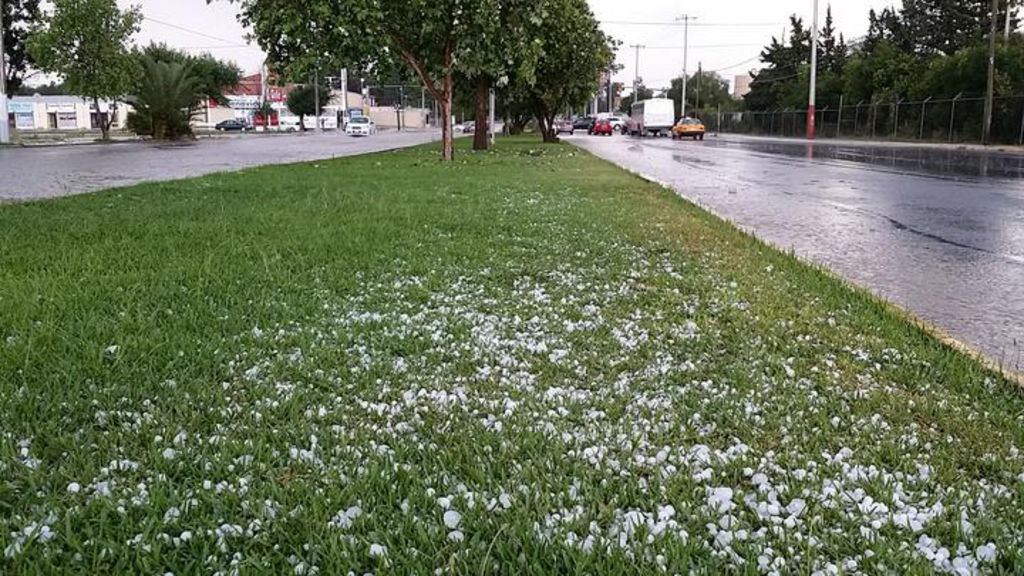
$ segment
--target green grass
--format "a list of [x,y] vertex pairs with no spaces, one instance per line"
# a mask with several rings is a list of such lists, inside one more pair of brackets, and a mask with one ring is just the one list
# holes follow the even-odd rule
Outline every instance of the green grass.
[[880,302],[757,241],[673,195],[569,146],[506,139],[494,153],[462,152],[454,165],[438,164],[433,147],[140,186],[45,202],[0,207],[0,544],[4,574],[349,574],[453,574],[814,573],[928,573],[956,568],[1006,574],[1023,572],[1024,398],[1012,385],[903,320]]

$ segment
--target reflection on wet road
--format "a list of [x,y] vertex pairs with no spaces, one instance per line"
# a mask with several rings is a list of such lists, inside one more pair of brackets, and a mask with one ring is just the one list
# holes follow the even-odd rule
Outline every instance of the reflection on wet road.
[[254,134],[206,139],[185,145],[158,145],[135,143],[37,148],[0,148],[0,202],[25,200],[68,195],[149,181],[169,180],[264,165],[314,160],[372,152],[426,143],[439,138],[439,133],[431,132],[384,132],[368,138],[355,138],[333,132],[322,134]]
[[1024,155],[901,146],[838,145],[825,143],[762,141],[754,139],[710,138],[703,142],[575,137],[571,141],[606,159],[669,184],[686,197],[774,244],[820,263],[880,295],[907,308],[1018,371],[1024,369]]

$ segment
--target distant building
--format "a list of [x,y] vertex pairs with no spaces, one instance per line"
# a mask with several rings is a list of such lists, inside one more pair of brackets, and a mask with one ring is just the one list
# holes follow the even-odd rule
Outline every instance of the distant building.
[[[264,100],[275,110],[277,118],[272,119],[272,126],[276,126],[279,120],[288,119],[288,125],[297,126],[298,119],[290,111],[287,106],[288,95],[298,87],[293,84],[278,85],[276,75],[270,74],[265,80],[261,72],[241,79],[237,85],[224,91],[227,106],[209,99],[193,120],[194,125],[212,127],[222,121],[232,119],[244,120],[254,125],[259,124],[254,117]],[[321,95],[322,118],[328,118],[321,123],[326,127],[334,128],[343,114],[346,106],[342,104],[340,90],[331,90]],[[363,96],[357,93],[348,92],[347,109],[365,109]],[[311,128],[316,126],[316,119],[307,119],[307,125]]]
[[741,99],[751,91],[751,86],[753,79],[750,74],[744,74],[735,76],[734,83],[733,97],[738,100]]
[[286,98],[289,93],[294,89],[294,85],[279,86],[272,84],[275,78],[268,78],[269,82],[265,82],[262,74],[258,73],[241,79],[237,85],[223,91],[228,104],[225,106],[214,100],[207,100],[205,105],[193,119],[194,124],[213,126],[224,120],[237,119],[252,122],[254,114],[260,107],[264,99],[280,114],[287,114]]
[[124,127],[129,108],[125,102],[115,105],[107,101],[100,101],[98,109],[92,101],[78,96],[52,95],[36,95],[30,96],[13,96],[8,101],[6,113],[7,119],[11,126],[21,131],[77,131],[99,129],[101,120],[105,120],[110,114],[114,115],[112,128],[116,129]]

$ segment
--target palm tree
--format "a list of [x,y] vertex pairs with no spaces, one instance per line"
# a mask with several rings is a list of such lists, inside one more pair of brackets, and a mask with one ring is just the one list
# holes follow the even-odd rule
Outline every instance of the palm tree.
[[192,73],[191,67],[182,63],[158,61],[148,57],[143,57],[144,74],[133,103],[136,110],[135,128],[139,133],[147,133],[155,139],[176,140],[191,134],[190,122],[200,101],[198,80]]

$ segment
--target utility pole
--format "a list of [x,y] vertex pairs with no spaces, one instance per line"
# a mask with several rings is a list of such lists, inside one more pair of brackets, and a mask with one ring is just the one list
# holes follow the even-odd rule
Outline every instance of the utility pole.
[[816,91],[818,58],[817,54],[818,34],[818,26],[819,0],[814,0],[811,40],[811,60],[810,83],[806,133],[807,139],[812,140],[816,138]]
[[687,93],[688,71],[688,25],[690,20],[696,20],[697,18],[684,14],[675,20],[684,22],[684,45],[683,68],[683,73],[681,91],[681,117],[686,118],[686,103]]
[[640,50],[647,47],[644,45],[635,44],[630,46],[631,48],[635,49],[635,73],[633,87],[633,103],[635,104],[638,100],[638,93],[640,78],[639,72]]
[[697,80],[696,87],[695,110],[700,110],[700,97],[702,74],[702,62],[699,62],[698,67]]
[[999,0],[992,0],[991,5],[991,24],[988,61],[988,69],[987,86],[984,112],[982,144],[989,145],[991,138],[991,130],[994,107],[995,69],[996,45],[996,40],[998,32],[998,24],[997,20],[999,11]]
[[6,54],[4,46],[3,25],[3,17],[4,13],[3,4],[3,0],[0,0],[0,144],[6,144],[10,143],[10,133],[8,119],[8,110],[6,84],[6,65],[5,67]]
[[1005,27],[1004,40],[1009,41],[1010,36],[1011,32],[1011,22],[1012,16],[1013,0],[1006,0],[1006,8]]
[[340,72],[340,80],[342,96],[342,123],[338,128],[343,131],[348,121],[349,112],[348,97],[348,72],[347,68],[342,68]]
[[614,83],[613,72],[610,68],[608,71],[608,109],[609,113],[614,113]]
[[314,97],[316,121],[316,130],[318,133],[322,133],[322,127],[320,115],[319,77],[319,69],[318,64],[315,65],[314,78]]

